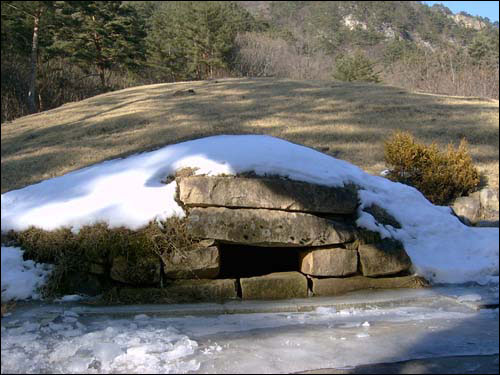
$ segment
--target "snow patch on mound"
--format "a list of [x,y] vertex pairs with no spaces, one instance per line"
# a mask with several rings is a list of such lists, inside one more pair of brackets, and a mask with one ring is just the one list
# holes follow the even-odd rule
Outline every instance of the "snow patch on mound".
[[[369,175],[356,166],[312,149],[269,136],[255,135],[228,136],[224,135],[194,140],[164,147],[158,150],[109,161],[85,168],[20,189],[1,194],[2,231],[27,229],[31,225],[50,230],[65,226],[76,232],[84,225],[105,222],[111,227],[125,226],[135,230],[155,219],[162,220],[174,215],[184,216],[183,210],[174,200],[176,185],[175,181],[165,185],[160,181],[182,167],[198,168],[196,174],[214,175],[243,173],[252,171],[259,175],[273,174],[300,181],[339,187],[353,183],[361,187],[358,225],[380,233],[382,237],[393,237],[402,241],[417,273],[436,283],[460,283],[472,281],[481,283],[498,282],[499,228],[473,228],[465,226],[452,214],[449,207],[432,205],[417,189],[376,176]],[[401,229],[377,223],[372,215],[361,210],[375,202],[401,223]]]

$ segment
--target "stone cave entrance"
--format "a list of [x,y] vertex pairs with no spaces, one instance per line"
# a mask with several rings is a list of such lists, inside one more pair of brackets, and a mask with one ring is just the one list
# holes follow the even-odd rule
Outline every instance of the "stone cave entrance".
[[242,278],[260,276],[272,273],[279,272],[300,271],[299,252],[300,248],[280,247],[270,247],[252,246],[229,244],[221,244],[219,248],[220,254],[220,269],[219,278]]
[[[186,212],[186,228],[192,237],[201,240],[194,248],[181,254],[162,255],[163,275],[161,287],[151,290],[155,303],[170,303],[180,301],[268,300],[340,295],[355,290],[378,288],[421,287],[426,285],[426,281],[416,275],[406,275],[412,264],[401,242],[390,238],[382,239],[378,233],[360,229],[357,225],[358,211],[358,194],[356,186],[332,187],[273,177],[197,176],[176,176],[177,190],[176,199]],[[378,225],[390,225],[395,228],[401,227],[391,216],[380,207],[373,205],[364,209]],[[119,297],[127,302],[126,291],[121,289]]]

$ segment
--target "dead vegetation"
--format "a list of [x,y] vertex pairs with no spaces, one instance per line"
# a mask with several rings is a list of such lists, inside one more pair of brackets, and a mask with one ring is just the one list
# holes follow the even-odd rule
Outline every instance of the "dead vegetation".
[[[115,258],[120,257],[126,259],[128,276],[131,280],[136,280],[139,284],[144,275],[144,267],[141,262],[146,259],[156,258],[159,264],[164,255],[175,253],[182,257],[185,252],[196,247],[197,241],[187,231],[185,218],[172,217],[159,223],[152,221],[144,227],[137,230],[131,230],[123,227],[115,228],[109,228],[107,224],[101,223],[85,226],[76,235],[68,228],[48,231],[33,227],[23,231],[9,233],[10,240],[25,251],[24,258],[39,262],[56,264],[41,292],[44,297],[51,297],[78,292],[93,294],[112,287],[116,284],[108,277]],[[102,270],[102,274],[95,276],[95,268]]]
[[[435,142],[443,151],[450,142],[457,146],[462,138],[467,139],[474,164],[487,178],[487,185],[498,188],[499,131],[498,101],[473,97],[456,97],[410,92],[400,88],[376,84],[323,81],[296,81],[283,79],[261,78],[257,79],[223,79],[216,81],[183,82],[136,87],[97,96],[34,115],[26,116],[2,125],[1,138],[1,188],[3,192],[19,188],[105,160],[159,148],[166,145],[216,134],[267,134],[311,147],[359,166],[368,172],[376,174],[385,169],[383,146],[385,139],[395,130],[409,131],[426,145]],[[172,96],[176,91],[194,90],[196,95],[178,97]]]
[[15,301],[11,301],[5,302],[2,301],[1,306],[1,318],[2,318],[8,313],[14,309],[16,305],[16,303]]

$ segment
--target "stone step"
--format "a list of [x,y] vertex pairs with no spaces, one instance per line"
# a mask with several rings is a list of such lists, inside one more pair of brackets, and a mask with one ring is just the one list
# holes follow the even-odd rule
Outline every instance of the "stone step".
[[[314,311],[319,307],[333,308],[337,311],[344,309],[356,309],[393,308],[399,306],[436,306],[463,307],[467,309],[476,310],[476,306],[469,306],[462,302],[458,302],[458,296],[466,294],[478,293],[484,296],[482,302],[490,299],[498,304],[498,295],[493,295],[488,288],[479,286],[467,287],[449,285],[441,287],[432,287],[420,289],[403,288],[399,289],[382,289],[360,290],[336,296],[316,296],[305,298],[266,301],[262,300],[248,300],[232,299],[217,303],[211,302],[166,304],[144,304],[104,306],[79,302],[66,302],[55,304],[41,305],[37,302],[28,302],[16,305],[16,311],[23,312],[35,303],[45,314],[62,313],[69,309],[83,315],[104,315],[111,316],[116,315],[133,317],[138,314],[148,314],[156,316],[175,316],[221,314],[272,313],[295,312],[307,312]],[[43,316],[43,312],[39,315]]]
[[241,278],[240,282],[243,300],[261,300],[263,299],[268,300],[297,298],[304,298],[308,296],[308,291],[307,280],[305,276],[298,272],[276,272],[266,275],[247,278]]
[[118,297],[121,303],[129,304],[144,303],[166,303],[164,304],[202,301],[221,301],[238,298],[237,291],[237,279],[217,279],[213,280],[207,279],[190,280],[174,280],[170,282],[162,288],[122,288],[118,289]]
[[321,278],[309,277],[312,281],[312,291],[314,296],[334,296],[343,294],[354,291],[368,289],[382,289],[405,288],[420,288],[428,286],[428,282],[420,276],[405,276],[399,277],[373,278],[361,276],[353,276],[355,277],[339,278]]

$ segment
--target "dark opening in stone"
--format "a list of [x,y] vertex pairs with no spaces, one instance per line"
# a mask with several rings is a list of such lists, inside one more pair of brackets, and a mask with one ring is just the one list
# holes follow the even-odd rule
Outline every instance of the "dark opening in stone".
[[259,247],[239,245],[220,244],[220,271],[219,278],[234,278],[260,276],[275,272],[299,271],[299,248],[281,248]]

